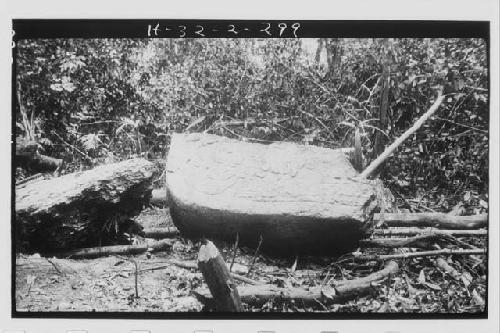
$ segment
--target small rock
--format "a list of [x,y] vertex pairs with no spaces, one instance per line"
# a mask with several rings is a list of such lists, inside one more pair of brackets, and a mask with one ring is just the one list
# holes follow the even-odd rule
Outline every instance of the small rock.
[[173,306],[168,309],[168,311],[173,312],[198,312],[202,310],[202,304],[195,298],[191,296],[186,297],[179,298],[174,301],[174,302],[170,303],[170,307],[173,303]]
[[71,309],[72,307],[72,305],[70,303],[62,302],[57,306],[57,309],[60,311],[67,311]]
[[234,263],[232,267],[231,272],[235,273],[236,274],[244,275],[248,273],[248,268],[247,266],[236,263]]

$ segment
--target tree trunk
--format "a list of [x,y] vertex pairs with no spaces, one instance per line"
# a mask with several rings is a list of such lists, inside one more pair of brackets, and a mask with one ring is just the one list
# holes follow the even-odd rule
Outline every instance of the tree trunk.
[[240,312],[243,310],[239,294],[235,284],[223,259],[218,250],[212,242],[208,241],[206,244],[201,246],[198,257],[198,266],[203,275],[205,281],[213,297],[216,311],[227,312]]
[[[379,122],[378,127],[380,131],[375,131],[375,140],[373,152],[373,159],[377,158],[384,150],[387,140],[385,134],[388,128],[388,113],[389,101],[390,79],[390,68],[392,60],[392,56],[390,46],[390,42],[388,39],[384,39],[382,43],[382,69],[381,88],[381,92],[378,116],[379,114]],[[377,171],[379,172],[384,165],[380,165]]]
[[121,227],[129,224],[130,218],[138,214],[149,201],[153,171],[153,164],[143,159],[132,159],[123,162],[99,166],[91,170],[69,174],[55,178],[30,181],[16,188],[15,210],[16,214],[15,230],[16,234],[16,244],[19,249],[30,251],[45,252],[62,251],[77,248],[112,244],[120,233]]
[[[390,227],[431,227],[447,229],[476,229],[488,227],[488,214],[482,214],[470,216],[457,216],[440,213],[384,213],[384,224]],[[374,220],[377,221],[380,219],[380,214],[374,214]]]
[[339,77],[341,62],[342,51],[341,40],[340,38],[329,38],[331,39],[326,39],[325,44],[326,49],[327,53],[327,60],[328,68],[327,77],[331,79],[338,79]]

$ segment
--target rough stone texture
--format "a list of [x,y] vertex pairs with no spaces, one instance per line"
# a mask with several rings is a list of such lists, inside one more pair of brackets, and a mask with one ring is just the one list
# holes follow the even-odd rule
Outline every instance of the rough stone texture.
[[343,151],[288,143],[275,143],[267,145],[246,142],[205,134],[175,134],[172,138],[167,164],[167,181],[168,195],[173,221],[182,233],[191,237],[221,238],[233,242],[238,232],[242,244],[256,247],[262,235],[264,250],[287,253],[337,253],[354,248],[362,236],[376,204],[376,184],[371,181],[353,179],[357,174]]
[[16,187],[15,200],[15,212],[16,246],[20,249],[34,251],[54,251],[86,246],[106,245],[108,236],[116,235],[122,223],[128,222],[129,218],[139,213],[149,200],[151,193],[151,185],[154,168],[153,164],[143,159],[132,159],[121,162],[99,166],[91,170],[69,174],[55,178],[31,181]]

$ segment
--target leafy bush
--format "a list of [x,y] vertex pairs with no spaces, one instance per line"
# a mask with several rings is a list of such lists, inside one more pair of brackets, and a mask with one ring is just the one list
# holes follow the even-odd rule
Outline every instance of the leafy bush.
[[[18,89],[17,135],[36,139],[49,155],[65,158],[67,165],[66,172],[132,156],[144,156],[151,159],[164,159],[168,149],[170,132],[186,129],[266,142],[275,141],[290,141],[331,147],[352,146],[355,127],[360,127],[365,156],[372,156],[374,134],[382,130],[390,142],[397,138],[427,110],[435,98],[438,86],[445,86],[446,100],[434,117],[398,150],[388,162],[381,176],[396,193],[426,200],[444,195],[453,199],[444,201],[443,209],[463,199],[463,193],[472,193],[468,201],[487,201],[488,183],[488,63],[486,42],[475,39],[336,39],[318,45],[317,40],[285,39],[158,39],[144,40],[122,39],[25,40],[18,43],[16,64]],[[377,129],[381,93],[380,82],[384,61],[390,63],[389,126],[385,129]],[[331,61],[333,48],[339,58],[334,68]],[[241,126],[231,126],[237,120]]]

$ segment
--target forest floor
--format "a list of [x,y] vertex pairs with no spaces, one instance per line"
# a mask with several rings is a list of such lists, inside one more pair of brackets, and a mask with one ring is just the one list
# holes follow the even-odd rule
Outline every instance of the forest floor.
[[[195,263],[199,246],[178,236],[170,251],[126,256],[112,256],[83,260],[45,258],[38,255],[16,255],[16,308],[18,312],[75,311],[118,312],[169,312],[204,311],[203,305],[192,295],[192,290],[204,286],[202,274],[196,269],[187,269],[170,264],[172,260]],[[269,311],[287,312],[412,313],[475,313],[485,311],[485,303],[487,280],[487,261],[481,256],[444,257],[461,275],[453,277],[436,266],[433,258],[427,257],[398,260],[399,272],[373,288],[371,293],[358,296],[341,304],[325,305],[318,301],[317,307],[276,300],[270,301],[262,306],[252,307],[244,304],[245,310],[254,312]],[[238,248],[232,271],[257,281],[271,284],[281,287],[301,287],[305,289],[316,286],[330,284],[334,281],[362,277],[381,269],[383,264],[376,261],[361,263],[347,262],[337,263],[330,257],[271,258],[246,248]],[[162,227],[173,226],[167,209],[148,208],[136,220],[145,227]],[[230,263],[233,258],[232,244],[216,243],[226,262]],[[135,261],[138,265],[137,286],[138,297],[136,297]],[[236,285],[243,285],[241,281],[236,281]]]

